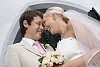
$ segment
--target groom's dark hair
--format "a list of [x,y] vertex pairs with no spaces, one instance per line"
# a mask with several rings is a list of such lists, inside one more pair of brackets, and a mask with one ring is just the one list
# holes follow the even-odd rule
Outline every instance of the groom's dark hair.
[[25,19],[30,26],[31,24],[31,22],[35,19],[33,18],[38,16],[42,18],[43,20],[43,14],[41,12],[34,10],[29,10],[27,11],[26,11],[23,13],[22,14],[20,17],[19,21],[20,27],[21,35],[23,38],[26,32],[26,29],[23,24],[23,22]]

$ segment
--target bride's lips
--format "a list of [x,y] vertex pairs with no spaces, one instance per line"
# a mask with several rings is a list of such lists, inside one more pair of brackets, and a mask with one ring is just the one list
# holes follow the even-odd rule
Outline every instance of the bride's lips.
[[54,33],[53,28],[49,27],[48,30],[52,35]]
[[48,27],[48,31],[50,31],[50,29],[52,28]]
[[48,31],[50,31],[50,28],[48,28]]

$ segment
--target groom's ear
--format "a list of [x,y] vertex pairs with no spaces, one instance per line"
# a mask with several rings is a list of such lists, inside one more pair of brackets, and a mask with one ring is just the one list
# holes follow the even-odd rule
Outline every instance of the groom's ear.
[[28,27],[28,23],[27,20],[25,20],[23,21],[23,25],[26,29]]

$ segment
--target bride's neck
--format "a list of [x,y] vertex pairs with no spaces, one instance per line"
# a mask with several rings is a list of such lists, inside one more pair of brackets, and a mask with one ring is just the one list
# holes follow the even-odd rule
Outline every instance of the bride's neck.
[[75,35],[73,28],[70,22],[69,21],[66,27],[62,27],[66,29],[62,29],[61,38],[64,39],[62,38],[67,38],[71,37],[76,38]]
[[65,33],[67,33],[67,24],[63,21],[64,22],[60,22],[59,25],[59,34],[62,36],[64,36]]

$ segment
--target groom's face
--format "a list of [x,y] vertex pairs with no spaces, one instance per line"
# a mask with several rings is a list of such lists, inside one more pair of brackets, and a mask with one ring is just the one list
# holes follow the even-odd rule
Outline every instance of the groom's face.
[[35,17],[34,18],[32,22],[31,20],[31,25],[28,25],[27,23],[26,28],[27,28],[26,31],[27,35],[28,34],[31,39],[35,40],[39,40],[41,37],[41,36],[43,29],[43,25],[42,27],[43,22],[42,18],[38,16],[37,16]]

